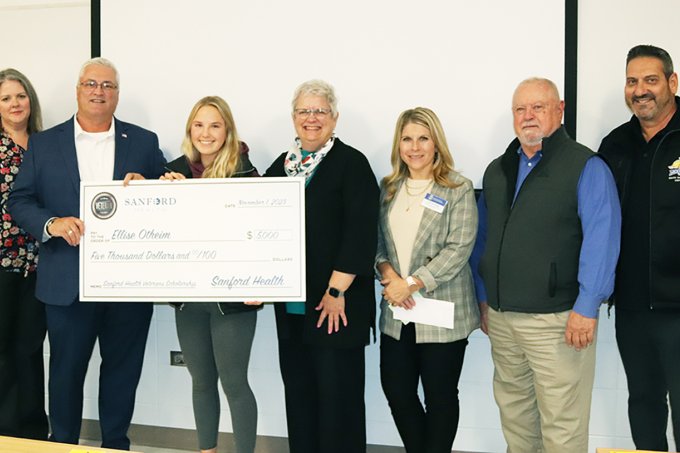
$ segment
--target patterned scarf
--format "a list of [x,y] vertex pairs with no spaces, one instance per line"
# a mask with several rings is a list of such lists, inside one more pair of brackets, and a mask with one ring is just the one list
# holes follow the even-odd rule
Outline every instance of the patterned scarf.
[[317,151],[310,154],[305,158],[302,158],[301,145],[299,138],[297,138],[287,153],[284,163],[284,167],[285,171],[288,176],[304,176],[306,180],[311,176],[318,165],[333,146],[335,138],[336,138],[334,133],[323,147]]

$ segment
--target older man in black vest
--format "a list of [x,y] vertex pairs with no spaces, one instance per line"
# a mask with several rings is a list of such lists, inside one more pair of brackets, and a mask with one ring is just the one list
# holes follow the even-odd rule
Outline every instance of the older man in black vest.
[[502,155],[489,165],[484,175],[482,195],[479,200],[480,228],[474,257],[481,258],[476,284],[483,320],[483,328],[489,335],[495,368],[494,389],[509,453],[542,452],[586,453],[588,449],[588,428],[595,361],[595,341],[599,305],[612,293],[615,266],[619,251],[620,213],[614,180],[606,164],[590,150],[571,139],[561,125],[564,107],[555,84],[547,79],[533,78],[521,82],[514,93],[512,108],[516,137]]

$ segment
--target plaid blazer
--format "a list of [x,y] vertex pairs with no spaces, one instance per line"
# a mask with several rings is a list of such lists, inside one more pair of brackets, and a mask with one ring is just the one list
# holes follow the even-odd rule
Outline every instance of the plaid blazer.
[[[448,188],[435,184],[430,193],[449,201],[441,214],[426,208],[422,217],[413,247],[410,269],[412,275],[420,279],[426,286],[419,291],[423,297],[454,302],[454,328],[450,329],[416,323],[416,343],[442,343],[451,342],[465,338],[480,325],[479,311],[475,296],[471,270],[468,262],[476,237],[478,219],[473,186],[471,181],[458,174],[454,174],[450,180],[460,185],[455,188]],[[397,273],[401,274],[394,242],[389,224],[389,214],[394,202],[394,198],[387,203],[383,202],[385,192],[383,187],[381,198],[376,265],[388,261]],[[382,333],[399,340],[401,331],[402,322],[394,319],[383,297],[381,304],[380,329]]]

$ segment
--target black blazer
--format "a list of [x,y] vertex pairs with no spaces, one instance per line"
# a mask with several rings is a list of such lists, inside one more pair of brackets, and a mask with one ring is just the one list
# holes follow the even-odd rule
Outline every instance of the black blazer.
[[[370,330],[374,328],[376,307],[374,283],[374,262],[377,244],[377,228],[379,208],[379,190],[375,176],[365,156],[360,152],[336,139],[334,145],[317,168],[305,191],[306,257],[306,286],[307,296],[303,336],[306,342],[330,347],[354,347],[366,345],[370,340]],[[345,296],[348,327],[341,326],[339,332],[328,335],[326,322],[321,328],[315,327],[320,314],[315,309],[326,290],[333,270],[357,275]],[[289,338],[289,328],[284,304],[276,304],[277,331],[280,338]],[[265,172],[266,177],[285,176],[284,163],[286,153],[282,153]]]
[[[259,176],[257,170],[250,161],[247,152],[247,148],[242,147],[239,165],[236,172],[232,177],[255,177]],[[165,165],[165,169],[182,174],[187,178],[194,178],[186,156],[183,155]],[[224,315],[257,310],[262,308],[262,306],[247,305],[236,302],[219,302],[220,310]],[[169,304],[181,310],[185,303],[171,303]]]

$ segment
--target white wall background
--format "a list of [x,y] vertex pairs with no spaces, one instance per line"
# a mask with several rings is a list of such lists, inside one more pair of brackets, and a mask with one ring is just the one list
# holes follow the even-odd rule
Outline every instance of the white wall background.
[[[498,0],[476,2],[364,2],[349,0],[318,11],[319,3],[299,0],[284,2],[228,2],[228,11],[214,14],[221,2],[202,1],[168,3],[155,0],[102,0],[102,53],[118,64],[121,74],[121,99],[117,116],[157,131],[168,159],[178,155],[185,118],[194,102],[203,95],[220,94],[230,103],[242,136],[251,146],[253,160],[262,172],[293,137],[289,102],[294,87],[303,80],[321,76],[336,86],[340,100],[339,136],[367,154],[379,178],[387,173],[392,128],[400,110],[418,105],[431,106],[441,117],[458,167],[480,187],[482,171],[491,158],[501,153],[512,134],[509,110],[511,93],[518,81],[533,74],[550,77],[563,86],[563,2],[522,1],[523,6]],[[663,46],[680,62],[680,45],[671,35],[680,6],[675,0],[655,0],[645,12],[633,1],[603,0],[579,3],[578,139],[595,149],[606,132],[630,117],[622,97],[625,52],[634,44],[646,42]],[[0,15],[6,23],[23,24],[28,33],[8,34],[9,45],[3,47],[0,67],[15,66],[33,80],[43,105],[46,128],[64,120],[75,111],[74,87],[79,66],[89,55],[89,1],[0,0]],[[155,308],[133,422],[140,424],[193,428],[189,377],[185,368],[169,367],[169,351],[178,349],[172,309],[161,304]],[[505,448],[491,388],[493,370],[487,338],[478,331],[471,336],[460,386],[461,422],[454,449],[500,453]],[[602,310],[599,330],[598,355],[591,421],[591,446],[632,447],[626,412],[626,385],[613,334],[613,320]],[[269,306],[260,313],[249,373],[260,410],[258,432],[263,435],[286,436],[282,387],[278,370],[273,310]],[[367,348],[367,414],[369,443],[400,445],[400,441],[379,385],[377,344]],[[95,352],[86,383],[85,418],[97,419],[98,357]],[[224,397],[221,430],[232,430]],[[192,43],[188,50],[176,51],[175,40]]]
[[14,67],[26,75],[37,91],[42,108],[44,128],[47,128],[64,121],[67,117],[75,113],[76,107],[75,93],[80,65],[90,56],[90,0],[70,1],[46,0],[0,0],[0,18],[6,29],[2,41],[2,51],[0,51],[0,68]]
[[625,62],[627,51],[637,44],[652,44],[663,48],[669,52],[674,61],[676,73],[680,67],[680,40],[678,36],[678,24],[680,20],[680,3],[676,0],[653,0],[644,5],[633,0],[600,0],[596,1],[579,1],[579,26],[578,87],[577,130],[578,140],[597,151],[601,141],[613,128],[630,119],[631,114],[624,102]]

